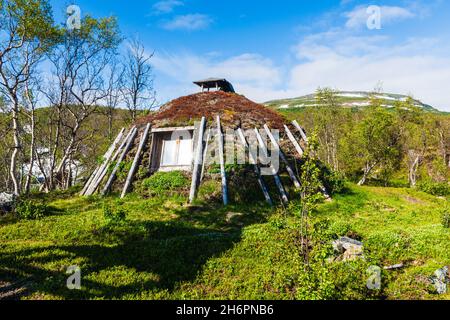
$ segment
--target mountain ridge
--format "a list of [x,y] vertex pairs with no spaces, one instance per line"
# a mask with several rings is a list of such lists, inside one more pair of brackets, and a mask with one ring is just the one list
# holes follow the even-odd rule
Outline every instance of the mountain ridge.
[[[387,108],[393,108],[395,103],[399,101],[405,101],[408,97],[407,95],[388,93],[378,93],[363,91],[337,91],[336,93],[338,100],[342,105],[342,107],[351,108],[363,108],[370,105],[370,97],[374,96],[380,99],[383,106]],[[315,98],[315,93],[293,98],[271,100],[263,103],[265,106],[279,110],[288,109],[296,109],[308,107],[315,107],[319,106]],[[419,100],[413,98],[414,104],[425,111],[438,113],[443,112]]]

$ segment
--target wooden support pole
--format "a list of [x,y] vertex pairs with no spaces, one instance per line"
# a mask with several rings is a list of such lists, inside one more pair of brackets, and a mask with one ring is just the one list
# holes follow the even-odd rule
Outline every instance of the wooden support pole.
[[136,154],[131,168],[129,172],[122,192],[121,197],[122,198],[124,198],[127,193],[128,193],[133,182],[133,179],[136,172],[140,163],[141,155],[141,154],[146,143],[148,138],[149,132],[151,126],[149,122],[146,127],[144,132],[142,133],[139,146]]
[[[281,198],[284,203],[288,203],[289,201],[288,197],[280,178],[277,171],[275,169],[272,164],[270,164],[270,168],[275,181],[277,187],[279,191]],[[260,148],[264,153],[265,156],[268,157],[268,153],[266,144],[262,138],[257,128],[255,128],[255,132]]]
[[247,141],[240,127],[237,131],[238,136],[243,146],[246,151],[248,150],[249,152],[249,158],[252,163],[254,163],[254,168],[255,172],[257,175],[258,179],[258,183],[260,186],[264,195],[265,199],[268,204],[272,206],[273,202],[271,198],[267,187],[261,175],[261,171],[257,163],[257,156],[253,154],[253,153],[250,149]]
[[107,195],[110,191],[112,184],[113,184],[116,177],[117,172],[123,160],[125,159],[126,155],[130,149],[135,137],[137,133],[137,129],[138,128],[134,127],[131,132],[131,133],[128,138],[126,145],[121,154],[109,178],[102,191],[103,196]]
[[204,161],[203,156],[203,139],[205,126],[206,122],[206,118],[202,117],[200,124],[198,128],[197,136],[196,141],[197,141],[196,145],[195,154],[194,165],[192,175],[191,187],[190,191],[189,202],[192,203],[195,199],[197,194],[197,190],[199,183],[199,179],[200,167]]
[[200,178],[200,182],[202,182],[204,177],[206,167],[208,148],[209,150],[209,145],[211,137],[211,133],[209,128],[208,130],[207,137],[205,146],[203,156],[202,166]]
[[151,174],[153,169],[152,163],[154,159],[153,158],[153,154],[155,143],[155,133],[152,133],[150,136],[151,142],[150,140],[149,155],[149,165],[148,169]]
[[110,160],[110,162],[106,163],[105,164],[102,169],[98,172],[98,176],[86,193],[86,195],[90,195],[94,194],[100,185],[106,175],[107,174],[110,163],[112,163],[116,160],[123,148],[124,148],[129,137],[133,131],[134,126],[128,133],[126,137],[122,140],[120,146],[119,146]]
[[98,165],[94,171],[89,178],[82,191],[80,194],[81,196],[85,195],[86,192],[89,188],[91,184],[95,179],[96,178],[98,173],[106,162],[108,162],[113,153],[116,148],[117,144],[119,143],[122,138],[125,128],[122,128],[122,129],[119,133],[114,141],[108,149],[104,156],[103,155],[103,160],[102,164]]
[[217,137],[219,152],[219,157],[220,167],[222,182],[222,186],[223,202],[225,206],[228,205],[228,191],[226,175],[225,169],[224,150],[224,145],[223,134],[222,134],[220,118],[218,115],[216,119],[217,125]]
[[293,122],[292,120],[292,123],[294,126],[300,133],[303,139],[306,143],[308,143],[308,139],[304,131],[295,119]]
[[90,176],[88,180],[84,186],[81,192],[80,191],[80,196],[84,196],[87,190],[91,184],[98,172],[101,166],[102,165],[98,165]]
[[95,191],[103,178],[103,173],[106,171],[111,160],[114,161],[115,154],[120,150],[121,146],[120,144],[124,136],[125,128],[122,128],[111,147],[107,154],[105,154],[105,159],[101,166],[98,169],[83,194],[87,196],[92,195]]
[[[308,139],[305,133],[296,120],[295,119],[292,123],[300,133],[305,142],[308,143]],[[328,193],[326,189],[322,184],[320,187],[321,191],[324,196],[326,200],[331,200],[331,196]]]
[[264,128],[271,142],[277,149],[279,153],[281,160],[285,163],[286,169],[288,173],[296,188],[298,189],[301,188],[300,183],[290,165],[286,157],[279,144],[274,137],[269,127],[268,127],[265,123]]
[[286,125],[284,125],[285,131],[289,139],[294,146],[296,150],[300,156],[301,157],[303,156],[304,152],[297,140],[296,141],[295,137],[290,130]]

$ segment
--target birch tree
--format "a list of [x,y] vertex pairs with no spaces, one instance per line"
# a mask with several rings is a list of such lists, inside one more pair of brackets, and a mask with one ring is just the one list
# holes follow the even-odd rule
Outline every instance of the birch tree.
[[145,110],[150,110],[156,104],[156,95],[154,89],[154,81],[150,61],[153,56],[153,53],[147,54],[142,43],[137,40],[132,40],[128,42],[128,50],[125,65],[124,79],[122,91],[123,97],[133,122],[136,120],[137,111],[140,109]]
[[[52,180],[49,184],[51,190],[55,187],[54,175],[63,183],[66,166],[77,152],[82,144],[80,132],[85,121],[96,111],[98,106],[106,97],[105,92],[103,74],[112,58],[116,53],[116,49],[121,40],[119,33],[116,19],[112,17],[97,19],[87,16],[82,19],[81,29],[66,29],[62,30],[61,43],[48,56],[53,66],[50,86],[54,88],[52,94],[47,96],[57,111],[57,131],[52,142],[53,158],[51,169]],[[59,148],[64,148],[61,152],[60,159],[56,162],[57,153]]]
[[0,88],[5,96],[7,105],[11,111],[14,148],[11,156],[9,169],[14,193],[17,197],[21,192],[21,188],[17,171],[18,157],[22,147],[20,132],[21,126],[19,117],[20,105],[20,100],[19,93],[23,88],[24,84],[28,81],[31,75],[30,71],[34,69],[35,65],[41,60],[45,52],[50,48],[53,38],[54,24],[50,7],[47,1],[43,0],[4,0],[0,2],[0,29],[2,40],[0,43]]

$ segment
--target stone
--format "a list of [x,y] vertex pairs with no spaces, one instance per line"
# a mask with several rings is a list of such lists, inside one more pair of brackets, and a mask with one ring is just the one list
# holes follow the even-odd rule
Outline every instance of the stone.
[[447,284],[450,283],[449,266],[448,268],[447,266],[442,268],[435,271],[434,275],[431,279],[432,282],[438,294],[443,294],[447,293]]
[[231,223],[234,219],[234,218],[243,216],[243,214],[242,213],[228,212],[226,216],[226,221],[227,223]]
[[345,261],[351,261],[363,258],[363,243],[348,237],[342,237],[337,240],[333,241],[332,245],[335,251],[342,255],[340,260]]
[[12,208],[14,201],[14,196],[15,195],[3,192],[1,193],[0,194],[0,211],[4,211],[8,212],[12,210]]

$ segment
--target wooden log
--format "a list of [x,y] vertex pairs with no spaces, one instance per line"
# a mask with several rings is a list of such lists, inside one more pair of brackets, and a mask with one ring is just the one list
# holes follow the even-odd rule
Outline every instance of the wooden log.
[[148,168],[150,173],[152,173],[153,167],[153,153],[155,145],[155,133],[152,133],[150,136],[151,142],[150,140],[149,157],[149,166]]
[[292,120],[292,123],[296,129],[300,132],[300,134],[305,142],[308,143],[308,139],[304,131],[295,119],[293,122]]
[[300,156],[301,157],[303,156],[304,152],[302,148],[295,138],[295,137],[290,130],[286,125],[284,125],[285,131],[289,139],[294,146],[296,150]]
[[109,178],[102,191],[103,196],[107,195],[110,191],[111,187],[115,180],[117,172],[122,162],[125,158],[132,145],[132,144],[137,133],[137,129],[138,128],[134,127],[131,132],[130,136],[128,138],[126,145],[121,154]]
[[113,153],[116,148],[117,145],[120,141],[122,139],[125,128],[122,128],[122,129],[117,136],[103,157],[103,161],[102,164],[98,165],[94,171],[89,178],[82,191],[80,194],[82,196],[84,195],[91,185],[91,184],[95,179],[96,178],[98,173],[106,162],[108,162]]
[[258,178],[258,183],[264,195],[265,199],[267,203],[272,206],[273,202],[270,196],[267,186],[262,178],[261,173],[261,171],[257,163],[257,156],[254,155],[250,149],[247,141],[240,127],[237,131],[237,132],[239,139],[244,147],[244,149],[249,151],[249,158],[252,163],[254,163],[254,169],[256,174]]
[[98,172],[101,166],[102,165],[98,165],[90,176],[88,180],[84,186],[81,192],[80,191],[80,196],[84,196],[87,190],[91,184]]
[[[95,192],[102,180],[107,171],[110,162],[115,160],[115,157],[116,159],[118,153],[122,147],[122,145],[126,139],[122,141],[125,130],[125,128],[123,128],[119,134],[114,142],[114,148],[112,148],[112,152],[111,153],[106,160],[99,169],[92,181],[90,185],[87,189],[84,195],[88,196],[93,194]],[[118,148],[116,150],[116,145],[120,144]],[[114,150],[116,152],[113,154]]]
[[281,160],[285,163],[286,169],[290,177],[294,184],[297,189],[300,189],[300,183],[296,176],[287,159],[279,144],[274,137],[271,132],[269,127],[268,127],[265,123],[264,128],[271,142],[278,150]]
[[216,120],[217,124],[217,137],[219,152],[219,157],[220,167],[222,182],[222,186],[223,202],[225,206],[228,205],[228,191],[226,175],[225,169],[224,150],[224,143],[223,136],[221,128],[220,116],[217,116]]
[[124,147],[125,147],[127,141],[132,132],[134,127],[128,132],[128,133],[126,137],[121,141],[120,145],[115,152],[110,161],[103,166],[102,170],[100,170],[98,174],[98,178],[94,181],[93,185],[89,188],[86,194],[86,195],[90,195],[94,194],[100,185],[107,173],[108,172],[109,164],[115,161]]
[[195,152],[194,165],[192,175],[191,187],[190,191],[189,202],[192,203],[195,199],[197,194],[197,190],[199,183],[199,179],[200,167],[203,161],[203,139],[205,126],[206,122],[206,118],[202,117],[200,124],[198,128],[197,136],[196,141],[197,141],[196,146]]
[[[288,203],[289,201],[287,194],[282,183],[281,179],[278,174],[278,173],[275,169],[271,163],[270,168],[271,172],[274,177],[275,182],[280,194],[281,198],[284,203]],[[268,157],[268,153],[266,144],[262,138],[257,128],[255,128],[255,132],[260,148],[263,152],[266,157]]]
[[131,186],[132,185],[134,176],[137,170],[140,163],[141,158],[141,154],[146,143],[148,138],[149,132],[151,126],[149,122],[146,127],[144,132],[142,133],[139,146],[136,154],[131,168],[129,172],[122,192],[121,197],[122,198],[124,198],[127,193],[128,193]]
[[[296,120],[295,119],[292,123],[300,133],[305,142],[308,143],[308,139],[305,133]],[[322,184],[320,187],[321,191],[324,196],[326,200],[331,200],[331,196],[328,193],[326,189]]]
[[201,173],[200,178],[200,182],[202,182],[203,181],[206,168],[207,156],[209,145],[211,138],[211,134],[210,130],[208,130],[206,142],[204,150],[202,165]]

